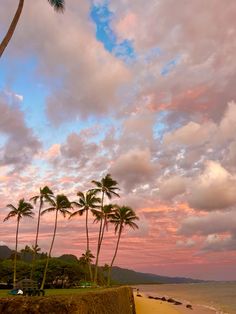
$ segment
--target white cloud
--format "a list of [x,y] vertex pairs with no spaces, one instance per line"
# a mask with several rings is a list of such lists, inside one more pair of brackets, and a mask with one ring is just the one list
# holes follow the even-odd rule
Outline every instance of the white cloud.
[[141,184],[150,183],[155,175],[156,175],[155,166],[152,164],[150,151],[148,149],[144,150],[132,149],[134,150],[127,151],[127,153],[121,154],[113,163],[110,169],[111,174],[119,180],[124,186],[128,191],[133,188]]
[[158,185],[159,189],[159,193],[158,194],[165,200],[169,200],[169,201],[176,196],[185,192],[187,183],[188,181],[186,178],[178,176],[170,176],[170,177],[166,179],[164,178]]
[[183,220],[182,224],[179,230],[179,233],[186,236],[191,236],[196,234],[208,236],[214,234],[224,234],[228,232],[232,234],[236,234],[236,218],[235,209],[225,212],[211,212],[206,215],[202,216],[191,216]]
[[189,191],[188,200],[190,206],[194,208],[208,211],[227,208],[235,204],[236,202],[236,178],[233,176],[217,162],[208,161],[204,170],[197,178],[193,180],[189,187]]

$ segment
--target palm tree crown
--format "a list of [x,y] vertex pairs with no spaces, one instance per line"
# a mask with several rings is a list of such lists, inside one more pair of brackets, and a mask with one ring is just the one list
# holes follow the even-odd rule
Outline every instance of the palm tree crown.
[[64,195],[62,194],[60,194],[55,197],[57,198],[50,198],[46,201],[52,206],[42,211],[41,215],[44,215],[45,213],[52,212],[56,211],[61,213],[65,218],[66,214],[71,214],[69,210],[67,210],[71,208],[71,203],[68,198]]
[[44,201],[42,200],[47,200],[49,198],[53,196],[53,192],[52,191],[48,186],[44,186],[43,188],[40,188],[40,192],[39,195],[34,196],[31,198],[29,199],[31,200],[36,204],[39,199],[40,203],[40,204]]
[[117,205],[115,210],[109,215],[109,221],[115,225],[115,233],[116,233],[120,230],[122,233],[124,226],[128,226],[134,229],[138,228],[137,224],[133,222],[136,220],[139,220],[132,208],[131,208],[127,206],[121,206],[121,207]]
[[111,214],[112,214],[114,209],[115,209],[117,205],[113,204],[105,204],[101,210],[102,211],[94,211],[93,213],[95,217],[94,222],[96,223],[102,220],[104,220],[104,226],[103,224],[104,229],[106,227],[107,229],[108,225],[109,219],[108,219]]
[[97,186],[97,188],[93,189],[97,192],[102,192],[110,199],[113,197],[111,196],[115,196],[119,197],[119,194],[115,192],[117,191],[115,190],[119,190],[118,186],[118,182],[113,179],[112,178],[110,174],[107,174],[103,179],[102,177],[101,181],[96,181],[94,180],[91,182]]
[[79,208],[78,210],[71,214],[70,218],[74,216],[78,215],[82,216],[85,212],[91,209],[91,211],[95,210],[95,212],[97,208],[100,208],[101,199],[100,198],[96,196],[96,191],[92,190],[90,190],[85,193],[79,191],[77,194],[78,197],[79,195],[79,200],[78,202],[74,202],[71,204],[78,206]]
[[13,206],[15,205],[9,204],[6,206],[11,209],[11,210],[5,218],[4,221],[6,221],[13,217],[17,216],[17,220],[19,220],[24,217],[30,217],[32,218],[34,214],[32,211],[33,207],[29,202],[25,202],[25,200],[23,199],[21,199],[18,204],[18,207]]

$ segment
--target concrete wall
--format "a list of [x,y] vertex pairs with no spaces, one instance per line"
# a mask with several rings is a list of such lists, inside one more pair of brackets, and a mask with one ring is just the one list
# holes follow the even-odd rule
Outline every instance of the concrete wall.
[[132,291],[129,287],[120,287],[118,288],[112,288],[99,291],[71,295],[36,297],[29,297],[19,296],[0,299],[0,313],[8,314],[82,314],[135,314],[135,308]]

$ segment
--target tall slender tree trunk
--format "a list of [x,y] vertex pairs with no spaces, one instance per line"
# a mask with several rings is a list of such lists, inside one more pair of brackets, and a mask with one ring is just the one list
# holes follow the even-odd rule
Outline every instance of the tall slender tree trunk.
[[111,276],[111,270],[115,260],[118,250],[120,240],[122,231],[122,225],[121,223],[118,234],[118,238],[115,251],[114,255],[109,268],[108,272],[107,285],[110,286]]
[[105,213],[104,218],[102,229],[100,240],[100,250],[101,248],[101,247],[104,235],[105,229],[107,222],[107,217]]
[[[87,249],[88,255],[90,251],[89,240],[88,225],[88,209],[86,209],[86,231],[87,245]],[[90,279],[92,282],[92,271],[90,261],[90,259],[88,259],[88,262],[87,260],[89,271]]]
[[[101,236],[103,225],[103,218],[101,218],[100,226],[99,231],[98,243],[97,248],[96,260],[95,267],[94,282],[97,283],[98,267],[99,256],[100,252],[101,244]],[[102,191],[102,195],[101,208],[101,212],[103,211],[104,195],[104,191]]]
[[13,273],[13,288],[16,288],[16,267],[17,255],[18,245],[18,241],[19,225],[20,219],[21,218],[17,217],[17,222],[16,237],[15,249],[14,260],[14,264],[13,268],[14,266]]
[[5,36],[2,41],[0,45],[0,57],[1,57],[3,53],[11,39],[13,35],[18,22],[21,15],[24,4],[24,0],[19,0],[19,2],[17,10],[11,23],[6,35]]
[[39,230],[41,214],[42,204],[42,199],[40,199],[40,203],[39,207],[38,216],[37,226],[35,242],[33,256],[32,261],[32,265],[30,279],[33,279],[34,272],[35,268],[35,264],[36,256],[37,250],[36,252],[38,241]]
[[40,289],[44,289],[45,281],[46,281],[46,277],[49,261],[50,257],[51,259],[51,254],[55,238],[57,228],[58,214],[58,210],[56,210],[56,215],[55,220],[54,231],[52,241],[50,248],[49,253],[47,257],[46,265],[45,266],[43,278],[42,282],[41,287]]

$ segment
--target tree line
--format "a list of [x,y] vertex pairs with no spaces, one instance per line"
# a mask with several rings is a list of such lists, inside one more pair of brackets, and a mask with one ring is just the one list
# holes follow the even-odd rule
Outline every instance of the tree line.
[[[66,195],[62,194],[54,195],[53,191],[47,186],[40,188],[39,193],[31,198],[28,202],[24,199],[20,199],[17,205],[9,204],[7,206],[10,210],[4,221],[6,221],[14,217],[16,218],[16,225],[15,246],[13,268],[13,285],[15,288],[17,281],[16,275],[18,242],[20,220],[27,217],[32,218],[36,215],[33,211],[34,207],[38,203],[37,222],[36,231],[34,243],[32,249],[33,254],[30,275],[30,279],[34,279],[35,269],[36,257],[40,249],[38,244],[40,232],[40,224],[41,216],[51,212],[55,213],[54,226],[51,243],[46,257],[46,261],[42,276],[41,289],[44,289],[47,276],[48,266],[50,261],[58,226],[58,216],[61,215],[65,218],[72,219],[77,216],[85,215],[86,250],[82,257],[87,265],[89,274],[89,280],[97,285],[98,276],[99,258],[105,233],[108,229],[108,224],[114,227],[114,231],[117,236],[117,240],[113,257],[110,263],[107,267],[108,272],[107,279],[107,285],[110,286],[111,276],[111,270],[117,255],[118,250],[122,233],[125,227],[129,227],[135,230],[139,226],[134,222],[139,219],[133,209],[127,206],[120,206],[116,204],[106,203],[114,197],[120,198],[118,183],[112,177],[108,174],[100,180],[102,181],[94,181],[90,182],[95,186],[85,192],[77,192],[78,200],[74,201],[70,201]],[[90,250],[89,225],[89,220],[88,222],[89,212],[93,215],[95,223],[99,225],[95,257]],[[95,258],[95,265],[92,265],[92,258]]]

